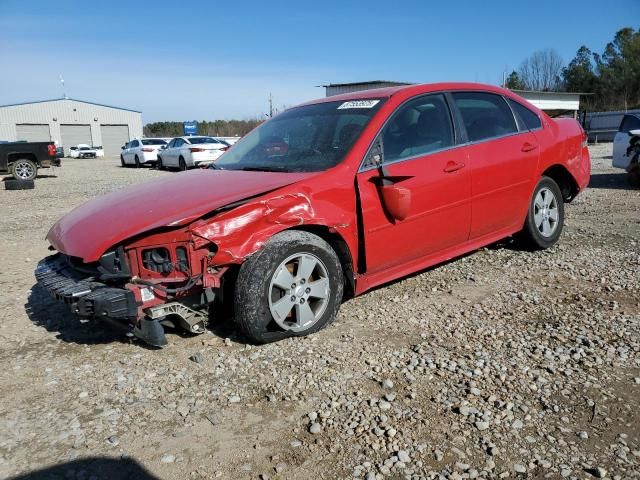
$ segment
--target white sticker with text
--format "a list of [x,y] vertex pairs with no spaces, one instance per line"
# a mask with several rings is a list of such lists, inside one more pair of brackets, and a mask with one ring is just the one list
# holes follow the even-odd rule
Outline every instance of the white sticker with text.
[[348,101],[341,104],[337,109],[351,109],[368,108],[372,108],[379,103],[380,100],[354,100],[352,101]]

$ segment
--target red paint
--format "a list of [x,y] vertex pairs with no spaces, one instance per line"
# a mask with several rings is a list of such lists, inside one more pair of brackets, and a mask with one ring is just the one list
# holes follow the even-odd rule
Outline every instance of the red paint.
[[[203,273],[206,285],[217,285],[227,266],[242,263],[246,257],[256,252],[276,233],[291,228],[325,228],[343,238],[352,259],[357,293],[467,252],[515,233],[522,228],[534,186],[546,170],[554,166],[566,167],[581,191],[587,186],[590,174],[589,152],[582,144],[583,132],[574,120],[554,120],[529,104],[542,120],[542,129],[465,145],[386,165],[389,182],[380,183],[378,169],[358,169],[376,135],[393,112],[407,100],[424,93],[463,90],[494,92],[528,104],[510,91],[486,85],[458,83],[445,83],[371,90],[322,99],[315,102],[389,97],[362,132],[342,163],[326,171],[312,174],[295,174],[202,170],[168,176],[93,200],[71,212],[53,227],[48,236],[54,248],[89,262],[96,260],[112,246],[124,244],[131,258],[136,258],[135,274],[158,282],[185,281],[179,274],[164,278],[142,269],[139,253],[145,246],[188,245],[193,274]],[[217,209],[242,200],[242,204],[211,214]],[[362,230],[358,226],[358,215],[362,220]],[[361,208],[358,212],[358,194]]]

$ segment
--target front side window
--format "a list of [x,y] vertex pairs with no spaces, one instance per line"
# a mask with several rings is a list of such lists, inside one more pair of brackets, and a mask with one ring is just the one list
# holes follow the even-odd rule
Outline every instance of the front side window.
[[450,112],[443,95],[438,94],[417,98],[400,107],[385,127],[382,134],[384,153],[384,161],[389,162],[425,154],[452,146],[454,142],[454,132]]
[[532,111],[521,104],[509,98],[509,102],[513,110],[520,118],[528,130],[533,130],[541,128],[541,121],[537,114]]
[[633,115],[625,115],[621,123],[620,131],[626,133],[630,132],[631,130],[635,130],[640,129],[640,118]]
[[518,132],[515,120],[510,108],[502,97],[496,94],[481,92],[455,92],[452,95],[457,106],[462,116],[469,140],[473,142],[502,136]]
[[211,168],[242,170],[305,172],[323,171],[339,164],[350,150],[364,128],[383,103],[382,99],[359,100],[327,102],[297,107],[286,111],[261,125],[239,141],[219,159]]

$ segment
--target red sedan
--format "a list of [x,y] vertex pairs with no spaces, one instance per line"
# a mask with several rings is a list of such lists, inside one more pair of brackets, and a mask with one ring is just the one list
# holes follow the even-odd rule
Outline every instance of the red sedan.
[[181,173],[97,198],[72,211],[53,226],[47,238],[58,253],[41,261],[35,273],[40,283],[58,299],[69,304],[79,316],[115,320],[152,345],[166,345],[163,326],[182,327],[199,334],[222,304],[232,302],[237,324],[251,342],[266,342],[316,332],[333,321],[343,298],[359,293],[515,234],[533,248],[548,248],[558,241],[563,227],[564,205],[586,187],[591,172],[585,134],[574,119],[552,119],[510,91],[486,85],[458,83],[443,83],[372,90],[321,99],[287,110],[248,134],[208,169]]

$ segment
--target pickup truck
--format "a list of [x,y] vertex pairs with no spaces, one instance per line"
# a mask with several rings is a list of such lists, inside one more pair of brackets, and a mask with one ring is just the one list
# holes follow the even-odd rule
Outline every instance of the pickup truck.
[[8,143],[0,143],[0,174],[10,174],[17,180],[31,180],[36,179],[38,168],[48,168],[52,166],[60,166],[61,162],[59,158],[56,158],[56,147],[54,142],[12,142]]

